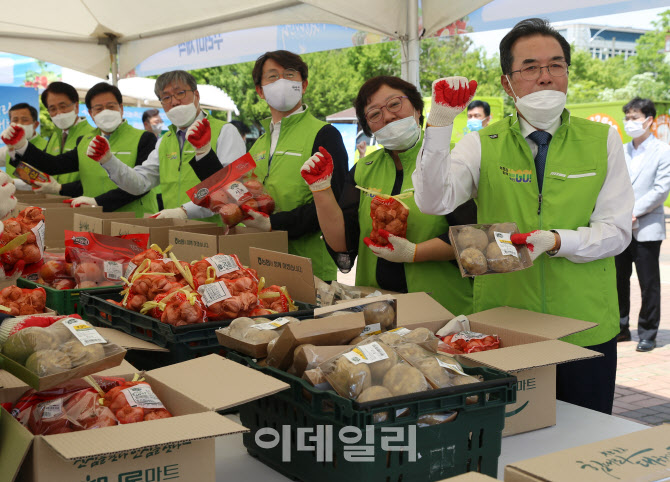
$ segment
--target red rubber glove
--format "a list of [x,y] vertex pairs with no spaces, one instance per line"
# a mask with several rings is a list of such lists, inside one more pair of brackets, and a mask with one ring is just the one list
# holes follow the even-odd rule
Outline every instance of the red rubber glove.
[[186,136],[187,141],[195,147],[196,151],[196,155],[202,156],[207,154],[211,149],[211,129],[209,121],[205,118],[195,122],[187,129]]
[[529,233],[520,233],[511,235],[511,240],[514,245],[526,245],[530,252],[531,258],[533,261],[542,253],[553,250],[557,244],[556,235],[552,231],[539,230],[535,230]]
[[270,218],[268,214],[261,212],[255,210],[246,205],[243,205],[240,207],[248,216],[244,218],[242,222],[248,227],[254,228],[264,232],[268,232],[272,230]]
[[432,85],[432,103],[427,122],[429,126],[441,127],[445,126],[452,125],[455,117],[463,111],[474,97],[478,83],[474,80],[469,81],[464,77],[449,77],[436,80]]
[[90,141],[87,151],[87,156],[100,164],[104,164],[110,160],[112,156],[109,143],[105,137],[98,135]]
[[332,175],[334,167],[332,157],[325,148],[319,146],[319,152],[310,157],[301,168],[300,174],[307,183],[312,192],[322,191],[330,188]]
[[394,235],[381,228],[378,232],[381,237],[387,239],[388,244],[384,246],[379,245],[375,243],[368,237],[364,238],[364,242],[371,250],[375,255],[392,262],[401,263],[407,263],[414,262],[416,251],[416,244],[411,242],[404,238]]
[[27,142],[25,131],[20,125],[11,125],[4,130],[0,136],[3,142],[7,145],[9,149],[14,150],[18,150],[25,146]]

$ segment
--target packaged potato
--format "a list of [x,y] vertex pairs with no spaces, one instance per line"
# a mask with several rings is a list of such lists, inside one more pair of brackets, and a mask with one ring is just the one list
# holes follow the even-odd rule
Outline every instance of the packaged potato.
[[512,272],[527,268],[533,265],[528,247],[515,245],[511,241],[511,234],[520,233],[515,223],[499,223],[497,224],[484,224],[451,226],[449,230],[450,241],[456,253],[456,258],[463,277],[470,276],[470,277],[488,274]]
[[431,352],[414,343],[404,343],[394,347],[401,357],[413,366],[419,369],[430,382],[434,388],[443,388],[473,383],[478,383],[478,379],[466,374],[461,364],[453,357],[443,354]]
[[[325,346],[316,346],[312,344],[304,344],[297,347],[294,351],[293,362],[287,371],[288,373],[298,377],[302,377],[303,373],[308,370],[316,368],[325,361],[335,356],[351,350],[349,346],[345,345]],[[267,353],[271,353],[272,349],[269,344]]]
[[222,345],[240,352],[255,358],[265,358],[269,352],[271,347],[281,335],[284,326],[291,324],[299,324],[300,320],[287,316],[271,320],[262,317],[254,318],[243,317],[233,320],[230,325],[217,331],[217,336]]

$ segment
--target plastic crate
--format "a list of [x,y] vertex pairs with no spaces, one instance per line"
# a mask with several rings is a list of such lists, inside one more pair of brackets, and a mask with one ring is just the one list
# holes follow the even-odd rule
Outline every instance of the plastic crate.
[[78,314],[88,321],[83,306],[80,300],[82,293],[91,293],[102,296],[118,294],[123,288],[122,286],[110,286],[91,288],[60,290],[56,289],[22,278],[17,278],[17,287],[33,289],[36,288],[43,288],[46,292],[46,306],[63,315]]
[[[224,350],[218,341],[215,331],[219,328],[228,326],[232,320],[223,320],[176,327],[146,315],[123,308],[106,300],[120,301],[123,297],[118,293],[113,293],[103,299],[92,293],[83,293],[81,300],[88,321],[97,326],[114,328],[139,338],[170,350],[169,354],[165,353],[150,353],[151,361],[147,360],[146,365],[137,368],[147,369],[148,363],[152,364],[151,368],[180,362],[200,356],[216,353],[225,354]],[[302,309],[289,314],[298,318],[312,318],[314,313],[313,306],[295,302]],[[271,319],[283,316],[286,314],[266,315],[266,317]]]
[[[243,435],[243,443],[250,454],[287,477],[306,482],[336,482],[356,480],[388,482],[435,481],[472,471],[496,477],[505,417],[505,405],[516,402],[516,377],[497,370],[485,368],[464,368],[469,375],[483,375],[485,382],[429,391],[416,394],[360,404],[342,397],[331,391],[319,391],[303,380],[276,369],[257,365],[253,360],[241,354],[229,351],[227,357],[290,384],[289,390],[239,406],[241,424],[251,430]],[[406,438],[411,426],[415,426],[416,461],[409,461],[409,451],[385,450],[381,441],[389,428],[401,429]],[[332,456],[325,460],[323,447],[314,447],[313,440],[321,426],[332,427]],[[457,411],[454,421],[423,427],[416,427],[420,415]],[[370,441],[372,461],[350,461],[345,458],[345,447],[362,447]],[[353,445],[345,445],[339,435],[344,426],[361,430],[363,440]],[[275,432],[258,436],[264,445],[273,440],[277,432],[282,439],[275,447],[260,447],[256,442],[256,433]],[[387,415],[387,421],[375,422],[373,416],[382,412]],[[477,403],[467,404],[466,399],[477,395]],[[297,448],[300,443],[313,446],[311,450]],[[283,440],[289,435],[290,442]]]

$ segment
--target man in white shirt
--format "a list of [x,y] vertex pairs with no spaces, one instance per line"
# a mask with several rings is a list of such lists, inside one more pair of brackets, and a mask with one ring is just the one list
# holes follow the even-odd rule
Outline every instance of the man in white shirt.
[[503,89],[515,99],[516,113],[479,131],[467,135],[449,152],[453,120],[474,96],[477,83],[458,76],[439,80],[433,83],[433,102],[423,145],[413,177],[416,203],[422,211],[431,214],[447,214],[472,197],[478,201],[478,223],[516,222],[522,234],[512,236],[513,243],[527,245],[534,260],[533,267],[511,273],[476,277],[474,291],[475,312],[503,305],[594,322],[593,328],[562,339],[603,353],[604,357],[558,365],[557,373],[557,398],[605,413],[611,413],[616,375],[617,295],[613,256],[620,253],[630,242],[633,195],[626,169],[621,141],[616,131],[608,126],[572,117],[565,108],[571,45],[543,19],[528,19],[518,23],[501,41],[500,50]]
[[656,345],[656,338],[660,322],[661,303],[659,257],[661,242],[666,237],[665,228],[665,217],[663,204],[670,191],[670,146],[656,139],[650,130],[657,112],[653,103],[650,99],[635,98],[622,108],[625,114],[624,129],[633,140],[624,146],[625,157],[635,196],[635,202],[632,215],[633,229],[631,243],[622,253],[616,256],[617,282],[621,331],[617,341],[631,341],[629,326],[630,298],[630,279],[634,262],[639,281],[642,299],[638,320],[638,329],[639,341],[636,351],[645,352],[653,350]]

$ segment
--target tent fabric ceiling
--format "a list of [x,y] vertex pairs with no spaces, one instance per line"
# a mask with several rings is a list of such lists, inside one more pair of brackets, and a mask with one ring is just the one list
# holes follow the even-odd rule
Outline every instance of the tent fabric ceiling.
[[[3,51],[34,57],[100,77],[106,77],[110,69],[110,53],[106,44],[112,35],[119,44],[119,73],[122,78],[144,59],[157,52],[180,43],[209,35],[266,26],[302,23],[323,23],[334,24],[394,37],[406,36],[408,11],[413,2],[406,0],[368,0],[363,7],[360,1],[346,0],[213,0],[185,5],[181,2],[149,0],[117,0],[113,2],[100,0],[34,0],[30,2],[15,2],[10,9],[5,9],[0,20],[0,36]],[[492,0],[422,0],[423,17],[427,35],[490,2]]]

